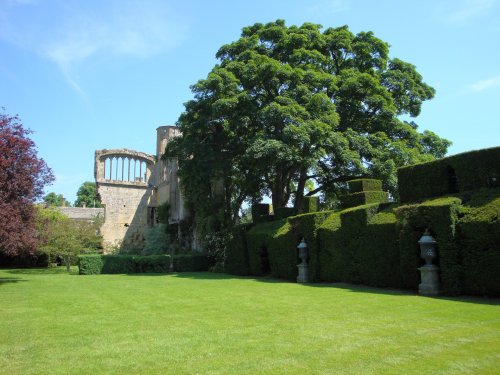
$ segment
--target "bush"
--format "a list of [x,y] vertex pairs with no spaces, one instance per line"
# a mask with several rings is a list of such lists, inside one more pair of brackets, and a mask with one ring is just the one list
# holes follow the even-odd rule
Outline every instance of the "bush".
[[427,163],[404,167],[398,169],[398,180],[400,201],[404,203],[421,201],[426,198],[434,197],[477,190],[484,187],[498,187],[500,182],[500,147],[491,148],[459,154]]
[[164,224],[159,224],[159,225],[148,228],[145,234],[145,245],[142,251],[142,255],[157,255],[166,254],[169,242],[169,234],[167,234],[167,226]]
[[79,268],[79,274],[83,275],[98,274],[119,274],[142,273],[165,273],[169,271],[170,265],[170,255],[141,256],[127,255],[111,255],[93,254],[91,255],[80,255],[78,264]]
[[215,263],[204,254],[198,254],[192,253],[190,254],[182,254],[174,255],[173,259],[174,265],[174,270],[177,272],[193,272],[208,271]]
[[82,275],[86,275],[101,274],[103,267],[103,255],[99,254],[93,254],[91,255],[82,255],[78,256],[78,260],[79,274]]
[[384,203],[388,202],[388,196],[387,192],[379,191],[362,191],[364,192],[359,192],[345,195],[340,197],[342,207],[346,209],[347,208],[376,203]]
[[304,197],[303,199],[303,203],[302,212],[299,213],[311,213],[319,211],[319,197],[315,196],[310,196],[308,197]]

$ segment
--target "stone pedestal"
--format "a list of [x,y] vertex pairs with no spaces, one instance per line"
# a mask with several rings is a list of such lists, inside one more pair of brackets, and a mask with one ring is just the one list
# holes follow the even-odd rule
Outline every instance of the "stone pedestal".
[[297,264],[298,270],[297,283],[308,283],[309,281],[308,269],[308,265],[306,264],[299,264],[298,266]]
[[439,282],[439,267],[432,265],[424,265],[418,269],[421,274],[421,282],[419,285],[419,294],[426,295],[438,295],[440,287]]

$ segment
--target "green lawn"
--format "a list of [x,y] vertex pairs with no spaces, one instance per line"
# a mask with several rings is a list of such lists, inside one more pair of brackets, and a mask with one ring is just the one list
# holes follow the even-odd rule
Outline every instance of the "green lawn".
[[70,275],[61,270],[0,270],[0,374],[317,374],[500,374],[500,301],[463,298],[426,298],[404,292],[335,284],[324,284],[307,286],[270,279],[257,279],[207,273],[194,273],[159,275],[104,275],[88,276]]

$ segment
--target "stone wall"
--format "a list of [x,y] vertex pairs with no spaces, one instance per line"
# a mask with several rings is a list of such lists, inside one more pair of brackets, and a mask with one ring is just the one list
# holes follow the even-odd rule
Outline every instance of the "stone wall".
[[173,223],[184,219],[187,214],[184,208],[177,175],[177,163],[175,159],[163,161],[161,157],[169,140],[181,134],[175,126],[162,126],[157,129],[156,150],[156,156],[149,155],[141,152],[127,149],[99,150],[95,151],[95,166],[94,170],[98,193],[105,208],[104,221],[101,231],[103,238],[103,246],[107,252],[119,248],[123,250],[140,249],[144,246],[144,236],[147,228],[156,224],[156,210],[159,205],[165,202],[169,202],[171,207],[169,221]]
[[90,221],[97,217],[104,217],[104,208],[95,208],[73,207],[55,207],[58,211],[67,216],[71,219],[76,220],[83,220]]

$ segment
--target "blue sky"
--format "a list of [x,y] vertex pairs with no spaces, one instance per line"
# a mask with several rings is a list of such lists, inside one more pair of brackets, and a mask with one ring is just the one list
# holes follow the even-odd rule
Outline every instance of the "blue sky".
[[421,130],[428,129],[454,142],[449,154],[500,145],[500,127],[497,110],[500,106],[500,0],[302,0],[272,1],[172,0],[0,0],[0,105],[10,115],[18,114],[25,126],[31,129],[41,157],[45,159],[56,175],[57,181],[45,190],[60,193],[73,202],[80,183],[93,180],[94,150],[106,148],[127,148],[154,154],[155,150],[155,130],[158,126],[175,124],[185,102],[192,97],[189,86],[207,75],[216,62],[214,55],[220,46],[238,39],[242,27],[258,22],[264,23],[284,18],[288,25],[312,22],[328,27],[348,25],[353,32],[370,31],[391,45],[390,55],[415,64],[427,83],[437,89],[436,97],[423,105],[422,115],[415,119]]

